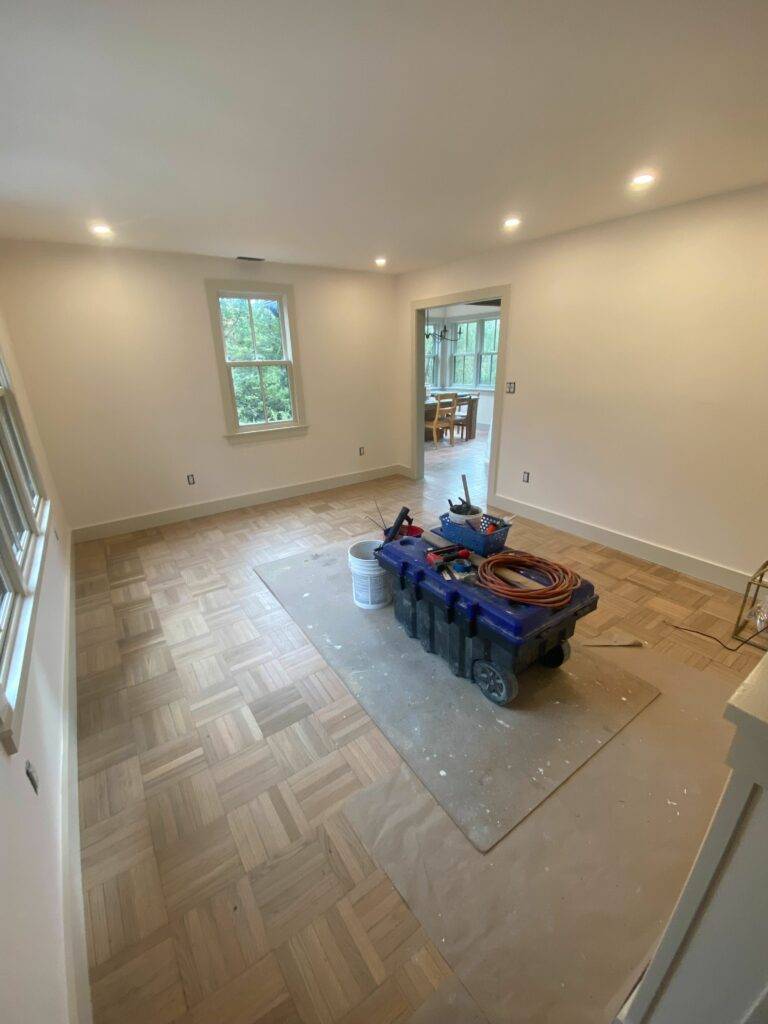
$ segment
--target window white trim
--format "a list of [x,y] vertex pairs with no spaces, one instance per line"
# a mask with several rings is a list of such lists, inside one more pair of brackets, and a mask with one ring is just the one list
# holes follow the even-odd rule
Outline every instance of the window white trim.
[[282,426],[271,426],[267,429],[251,430],[242,430],[236,433],[227,434],[223,436],[231,443],[237,444],[273,440],[277,436],[292,437],[306,435],[309,425],[305,424]]
[[[264,439],[290,433],[299,433],[306,430],[303,408],[303,396],[298,361],[298,346],[293,291],[292,286],[259,282],[235,281],[207,281],[206,285],[212,322],[214,343],[219,374],[226,427],[225,437],[229,439]],[[219,299],[228,297],[264,299],[278,301],[284,348],[282,360],[227,360]],[[291,395],[293,418],[288,420],[251,424],[240,424],[237,413],[232,370],[244,366],[281,366],[286,368]]]
[[[476,388],[485,387],[491,389],[495,389],[495,370],[493,383],[484,385],[480,383],[482,362],[483,355],[491,354],[484,352],[485,332],[486,324],[492,321],[497,323],[496,331],[497,339],[500,328],[500,319],[498,315],[485,315],[479,316],[457,318],[452,322],[459,325],[477,324],[477,328],[474,353],[460,354],[456,352],[457,337],[453,337],[448,355],[448,386],[454,389],[463,388]],[[471,383],[456,382],[455,378],[456,358],[470,359],[474,355],[474,377]],[[497,344],[496,355],[498,352],[498,340]]]
[[[443,317],[427,318],[424,329],[438,333],[444,326],[447,330],[447,337],[439,343],[436,355],[438,384],[433,384],[426,380],[426,355],[425,358],[425,384],[430,391],[485,391],[491,393],[495,392],[495,381],[491,384],[480,383],[485,327],[486,321],[497,321],[499,335],[501,329],[499,312],[495,311],[455,317]],[[473,383],[463,383],[455,381],[454,376],[456,354],[455,349],[458,327],[477,322],[478,326],[477,348],[475,354],[475,369]],[[496,363],[496,373],[498,373],[498,357]]]
[[[40,483],[40,477],[21,419],[7,372],[0,361],[0,455],[3,484],[0,494],[0,583],[4,592],[0,604],[0,740],[9,754],[18,750],[33,632],[50,518],[50,502],[46,499]],[[15,531],[9,526],[11,514],[22,523],[23,531]]]

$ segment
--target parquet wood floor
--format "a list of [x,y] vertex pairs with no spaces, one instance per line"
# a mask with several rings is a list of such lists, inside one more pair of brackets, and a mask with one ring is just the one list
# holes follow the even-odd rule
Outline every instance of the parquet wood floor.
[[[478,496],[485,492],[485,438],[469,444],[427,448],[424,482],[395,478],[82,544],[76,550],[79,772],[83,879],[95,1024],[346,1024],[407,1021],[450,971],[388,879],[377,869],[338,811],[347,796],[399,767],[399,756],[253,572],[262,562],[371,532],[376,499],[389,521],[404,502],[422,523],[433,522],[449,495],[457,496],[461,470]],[[739,602],[733,593],[534,523],[517,521],[514,544],[565,561],[595,582],[601,594],[600,610],[579,625],[584,635],[617,625],[681,662],[703,669],[712,663],[739,682],[760,657],[749,648],[731,655],[709,641],[674,631],[667,620],[727,635]]]

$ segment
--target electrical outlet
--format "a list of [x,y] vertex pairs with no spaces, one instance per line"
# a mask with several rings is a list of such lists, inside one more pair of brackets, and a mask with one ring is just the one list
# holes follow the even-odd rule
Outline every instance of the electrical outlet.
[[194,474],[188,474],[187,477],[187,482],[190,486],[195,484],[195,478]]
[[523,471],[522,476],[522,481],[526,483],[530,482],[530,472],[528,471]]
[[507,381],[506,384],[506,393],[511,394],[515,393],[516,389],[516,381]]
[[358,452],[359,450],[359,456],[364,456],[365,454],[365,448],[364,446],[360,446]]

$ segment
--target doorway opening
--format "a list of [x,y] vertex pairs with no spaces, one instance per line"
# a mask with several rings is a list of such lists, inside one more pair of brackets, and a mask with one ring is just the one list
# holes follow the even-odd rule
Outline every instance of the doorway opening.
[[500,420],[500,380],[506,317],[506,288],[418,303],[416,310],[416,404],[414,430],[414,475],[448,486],[453,491],[462,474],[466,474],[474,493],[484,503],[495,491],[495,470]]

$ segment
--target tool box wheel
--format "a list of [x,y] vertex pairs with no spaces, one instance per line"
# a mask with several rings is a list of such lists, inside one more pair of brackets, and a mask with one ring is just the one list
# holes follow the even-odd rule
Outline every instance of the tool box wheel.
[[570,656],[571,652],[570,643],[566,640],[557,645],[544,654],[540,659],[540,663],[546,667],[551,668],[559,668]]
[[485,660],[476,660],[472,666],[472,680],[479,688],[485,697],[494,703],[500,705],[507,705],[512,703],[518,694],[518,682],[516,676],[511,672],[501,672],[492,662]]

